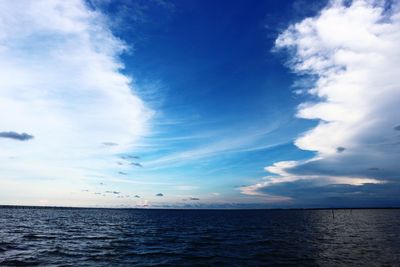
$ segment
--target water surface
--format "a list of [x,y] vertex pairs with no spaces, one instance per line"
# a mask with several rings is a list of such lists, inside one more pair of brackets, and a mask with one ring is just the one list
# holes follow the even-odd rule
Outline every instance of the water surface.
[[27,265],[84,266],[284,266],[400,266],[400,209],[384,209],[336,210],[334,219],[331,210],[146,210],[124,209],[70,209],[48,208],[21,208],[1,207],[0,212],[0,266]]

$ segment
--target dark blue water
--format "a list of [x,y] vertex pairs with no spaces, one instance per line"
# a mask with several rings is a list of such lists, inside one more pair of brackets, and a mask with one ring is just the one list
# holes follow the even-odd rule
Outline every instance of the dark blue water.
[[39,265],[70,266],[289,266],[400,266],[400,210],[336,210],[334,219],[330,210],[239,210],[235,211],[213,210],[135,210],[91,209],[14,208],[2,207],[0,211],[0,266]]

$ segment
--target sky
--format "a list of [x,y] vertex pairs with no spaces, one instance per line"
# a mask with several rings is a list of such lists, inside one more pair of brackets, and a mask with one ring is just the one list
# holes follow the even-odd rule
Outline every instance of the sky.
[[326,1],[286,0],[282,1],[140,0],[125,1],[119,0],[17,0],[0,2],[0,183],[0,204],[89,207],[194,208],[301,208],[346,207],[400,207],[400,3],[382,0]]

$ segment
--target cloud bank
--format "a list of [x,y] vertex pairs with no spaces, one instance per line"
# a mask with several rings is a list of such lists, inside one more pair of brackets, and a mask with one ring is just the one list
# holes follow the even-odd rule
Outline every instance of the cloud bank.
[[[35,138],[22,145],[0,138],[0,150],[2,177],[15,178],[21,177],[62,178],[74,177],[80,178],[106,170],[112,166],[111,158],[118,153],[129,151],[133,144],[149,132],[149,121],[153,113],[133,91],[130,77],[121,73],[123,65],[118,57],[127,49],[125,44],[111,33],[108,27],[104,15],[89,8],[83,0],[73,0],[69,1],[55,0],[17,1],[0,1],[0,78],[0,114],[1,136],[21,140],[30,139],[30,135],[13,133],[9,131],[34,133]],[[7,160],[11,157],[18,160]]]
[[[359,191],[363,184],[398,184],[400,176],[400,136],[397,130],[400,123],[400,5],[386,1],[367,1],[361,0],[352,2],[344,1],[333,1],[315,17],[307,18],[296,24],[292,25],[276,39],[276,49],[285,49],[292,56],[289,65],[299,75],[307,76],[316,82],[305,93],[313,100],[299,104],[297,117],[304,119],[317,120],[319,124],[296,139],[294,144],[301,149],[315,152],[315,157],[309,160],[279,162],[265,168],[272,175],[257,184],[241,188],[242,193],[256,195],[271,193],[288,196],[300,202],[302,196],[292,194],[290,190],[286,191],[278,184],[290,183],[292,188],[300,186],[309,188],[328,187],[335,193],[335,187],[330,185],[349,185],[346,189],[351,188],[353,193]],[[319,190],[307,190],[313,193],[318,199]],[[369,193],[374,191],[368,186]]]

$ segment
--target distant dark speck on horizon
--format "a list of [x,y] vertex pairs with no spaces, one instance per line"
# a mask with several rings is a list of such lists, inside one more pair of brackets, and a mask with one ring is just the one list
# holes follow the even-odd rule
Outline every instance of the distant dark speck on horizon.
[[161,193],[159,193],[157,194],[155,195],[161,197],[165,196]]
[[105,193],[116,194],[120,194],[120,192],[116,191],[105,191]]

